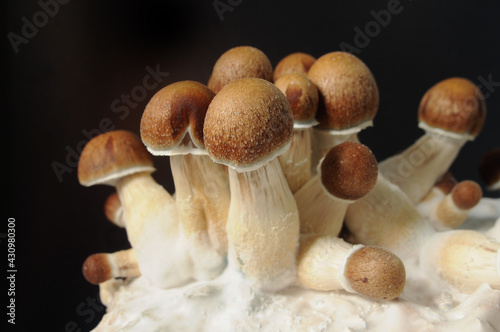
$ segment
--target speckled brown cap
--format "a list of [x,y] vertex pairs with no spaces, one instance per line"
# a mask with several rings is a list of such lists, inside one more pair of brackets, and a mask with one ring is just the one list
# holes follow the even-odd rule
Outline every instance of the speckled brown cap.
[[266,54],[254,47],[248,46],[238,46],[228,50],[219,57],[214,66],[207,85],[211,90],[217,93],[228,83],[235,80],[252,77],[272,81],[273,77],[273,72],[272,65]]
[[375,80],[369,68],[358,58],[350,53],[337,51],[325,54],[316,60],[309,70],[308,75],[317,87],[320,93],[320,98],[317,118],[320,123],[319,128],[323,129],[338,130],[350,129],[368,121],[372,121],[377,112],[379,103],[379,91]]
[[112,268],[110,264],[107,257],[105,253],[97,253],[89,256],[84,262],[82,268],[82,272],[85,278],[88,282],[92,284],[97,285],[113,277],[112,272]]
[[496,190],[500,189],[500,148],[496,148],[489,151],[482,156],[479,162],[478,169],[479,174],[481,179],[489,190]]
[[274,82],[282,75],[294,73],[307,74],[307,73],[312,65],[316,60],[316,58],[309,54],[301,52],[296,52],[288,55],[281,59],[277,64],[274,70],[273,78]]
[[205,115],[209,105],[215,94],[207,87],[201,83],[187,80],[170,84],[159,91],[154,95],[147,105],[142,116],[140,127],[141,139],[148,149],[153,155],[169,155],[179,153],[184,153],[186,149],[180,145],[188,132],[196,148],[204,149],[203,136],[203,126]]
[[483,195],[481,187],[474,181],[469,180],[465,180],[459,182],[453,189],[451,193],[453,201],[456,206],[461,209],[468,210],[472,208],[478,204]]
[[344,274],[353,289],[358,293],[375,300],[392,300],[396,298],[403,292],[406,281],[406,273],[404,265],[398,256],[391,252],[381,248],[376,247],[364,246],[353,253],[347,260]]
[[429,89],[424,95],[421,100],[418,112],[418,119],[422,126],[424,123],[426,127],[438,129],[460,135],[468,135],[472,137],[477,136],[482,128],[486,114],[486,107],[483,95],[475,84],[467,79],[459,77],[452,77],[439,82]]
[[321,180],[324,187],[330,194],[340,199],[353,201],[358,199],[369,193],[377,181],[378,171],[378,165],[375,157],[371,150],[363,144],[352,142],[344,142],[330,149],[321,163]]
[[279,154],[290,143],[293,133],[293,115],[289,103],[283,93],[273,84],[265,80],[257,78],[245,78],[228,83],[214,98],[207,112],[204,129],[205,145],[210,157],[216,162],[230,166],[238,170],[246,170],[259,167]]
[[147,150],[137,135],[131,132],[123,130],[116,130],[98,135],[88,142],[81,153],[78,166],[78,178],[81,185],[86,186],[91,186],[97,184],[103,184],[114,185],[115,181],[124,176],[139,172],[152,172],[155,170],[151,154]]
[[318,105],[318,91],[316,87],[308,77],[303,74],[293,73],[295,74],[287,74],[283,75],[278,79],[274,83],[285,95],[290,104],[293,114],[295,123],[298,124],[314,123]]

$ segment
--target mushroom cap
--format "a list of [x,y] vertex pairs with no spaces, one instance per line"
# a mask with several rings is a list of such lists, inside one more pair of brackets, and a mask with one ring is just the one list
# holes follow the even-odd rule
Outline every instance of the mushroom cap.
[[436,184],[435,187],[439,189],[444,195],[451,193],[454,187],[458,182],[455,178],[452,173],[448,171],[441,178]]
[[398,256],[387,250],[377,247],[364,246],[351,254],[346,263],[344,274],[352,288],[358,293],[375,300],[392,300],[399,296],[404,290],[406,278],[406,273],[404,265]]
[[483,96],[480,90],[474,83],[467,79],[459,77],[453,77],[441,81],[430,88],[424,95],[421,100],[418,111],[418,118],[420,126],[427,129],[473,138],[477,136],[481,130],[486,116],[486,107]]
[[107,219],[113,223],[120,227],[124,227],[120,219],[120,215],[123,211],[121,202],[119,196],[116,192],[115,192],[108,196],[108,197],[105,202],[104,207],[104,212]]
[[[196,153],[196,149],[204,150],[203,135],[203,127],[205,115],[209,105],[215,94],[207,87],[201,83],[187,80],[173,83],[163,88],[154,95],[147,105],[142,116],[140,126],[141,139],[148,149],[154,155],[169,155],[183,153]],[[192,145],[186,146],[182,142],[188,132],[194,147]]]
[[85,278],[88,282],[92,284],[97,285],[103,282],[112,278],[112,268],[109,262],[106,254],[102,253],[97,253],[89,256],[84,262],[82,268],[82,272]]
[[151,154],[147,150],[137,135],[131,132],[123,130],[115,130],[98,135],[89,141],[85,146],[80,156],[78,167],[78,178],[81,185],[86,186],[91,186],[97,184],[115,185],[116,181],[125,176],[140,172],[151,172],[155,171]]
[[312,65],[316,60],[316,58],[309,54],[301,52],[296,52],[288,55],[281,59],[276,66],[274,70],[273,77],[274,82],[281,76],[287,74],[296,73],[307,74],[307,73]]
[[315,120],[318,104],[318,91],[316,87],[306,75],[297,73],[293,73],[291,74],[285,74],[278,78],[274,83],[285,95],[290,104],[293,114],[295,124],[302,124],[311,123],[316,124]]
[[483,195],[481,188],[475,181],[468,180],[464,180],[455,185],[451,193],[453,201],[457,207],[461,209],[468,210],[472,208],[478,204]]
[[228,83],[214,98],[207,112],[204,129],[205,145],[210,156],[214,161],[229,166],[238,171],[247,171],[258,168],[284,151],[290,143],[293,133],[293,114],[289,103],[283,93],[273,84],[265,80],[257,78],[245,78]]
[[374,186],[377,180],[378,174],[378,165],[375,157],[371,150],[366,146],[362,144],[353,142],[344,142],[330,149],[325,156],[320,165],[320,174],[323,187],[333,196],[340,199],[354,201],[366,195]]
[[487,188],[492,190],[496,189],[500,189],[500,148],[496,148],[489,151],[482,156],[479,162],[478,169],[479,174],[481,179],[487,187]]
[[261,78],[265,80],[272,81],[273,75],[273,70],[272,65],[267,55],[257,48],[249,46],[238,46],[228,50],[221,55],[214,65],[212,72],[207,85],[211,90],[217,93],[229,82],[243,78],[255,77],[256,78]]
[[377,113],[379,102],[379,93],[376,81],[368,67],[358,58],[350,53],[338,51],[325,54],[317,59],[308,71],[308,75],[318,88],[320,94],[318,112],[317,118],[320,123],[319,128],[323,129],[338,130],[343,130],[355,127],[367,122],[371,122]]

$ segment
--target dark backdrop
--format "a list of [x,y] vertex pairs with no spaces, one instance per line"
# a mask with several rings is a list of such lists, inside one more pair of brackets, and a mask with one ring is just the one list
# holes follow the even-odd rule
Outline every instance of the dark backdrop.
[[[479,180],[477,169],[478,160],[486,151],[499,146],[500,104],[500,3],[496,0],[462,1],[385,0],[381,1],[252,1],[248,0],[156,1],[9,0],[3,3],[3,35],[6,102],[3,109],[7,118],[5,151],[8,161],[5,217],[1,229],[2,270],[7,271],[7,218],[15,218],[16,242],[16,327],[23,330],[44,326],[58,330],[89,330],[97,324],[103,313],[98,298],[98,287],[86,283],[81,273],[81,264],[87,256],[96,252],[111,252],[128,247],[125,232],[106,221],[103,211],[104,200],[114,189],[105,186],[86,188],[79,185],[76,174],[77,155],[88,137],[103,130],[126,129],[138,133],[141,115],[147,101],[161,87],[176,81],[190,79],[206,83],[213,65],[221,53],[234,46],[251,45],[265,51],[274,66],[286,54],[301,51],[317,56],[349,46],[371,68],[380,89],[380,107],[373,127],[362,133],[362,139],[381,160],[411,144],[423,132],[417,128],[416,112],[421,96],[434,83],[451,76],[464,76],[482,86],[488,108],[488,115],[483,131],[475,141],[467,144],[451,168],[457,178]],[[156,158],[156,180],[173,192],[167,158]],[[143,81],[151,71],[156,71],[156,80]],[[5,284],[2,294],[6,295],[9,285]],[[496,193],[484,192],[489,196],[499,197]],[[5,309],[7,297],[0,305]],[[359,31],[367,33],[364,40]]]

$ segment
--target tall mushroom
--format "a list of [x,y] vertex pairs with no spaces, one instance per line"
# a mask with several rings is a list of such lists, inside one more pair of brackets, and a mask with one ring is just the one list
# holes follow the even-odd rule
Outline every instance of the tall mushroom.
[[371,126],[378,109],[379,95],[377,84],[369,68],[356,56],[346,52],[337,51],[325,54],[318,58],[308,71],[308,75],[319,90],[319,103],[317,117],[319,125],[314,128],[312,167],[315,168],[317,164],[330,148],[345,141],[358,141],[357,135],[362,129]]
[[213,67],[212,72],[209,78],[207,85],[213,92],[218,93],[227,83],[243,78],[249,78],[251,77],[264,79],[271,82],[273,78],[273,69],[270,61],[266,54],[257,48],[250,46],[238,46],[230,49],[223,53],[217,60]]
[[345,214],[349,205],[356,200],[367,194],[377,182],[378,170],[376,158],[368,147],[359,143],[349,142],[344,142],[332,148],[320,162],[318,166],[318,173],[303,187],[294,195],[298,206],[301,228],[301,233],[338,236],[343,225]]
[[123,130],[116,130],[96,136],[88,142],[81,154],[78,166],[78,179],[83,186],[91,186],[99,184],[114,186],[119,196],[123,209],[123,218],[128,238],[135,252],[141,273],[154,284],[162,288],[174,287],[192,279],[192,270],[191,261],[184,252],[179,234],[178,218],[175,200],[164,188],[154,180],[151,174],[154,170],[152,158],[138,136],[131,132]]
[[277,64],[274,69],[273,76],[273,81],[276,82],[280,76],[291,74],[302,74],[306,75],[312,65],[316,60],[316,58],[308,53],[300,52],[295,52],[290,54],[289,54],[280,60]]
[[202,280],[211,279],[219,275],[226,266],[227,243],[225,230],[230,198],[229,185],[225,168],[211,160],[204,146],[203,127],[207,109],[215,94],[203,84],[195,81],[180,81],[169,85],[157,92],[148,103],[142,116],[140,128],[141,138],[150,153],[157,156],[169,156],[170,164],[175,187],[175,198],[182,231],[189,243],[189,251],[193,258],[196,278]]
[[468,79],[457,77],[453,77],[441,81],[430,88],[424,95],[421,100],[418,112],[419,126],[426,132],[416,142],[403,151],[379,163],[380,170],[390,181],[398,185],[413,203],[417,203],[430,191],[433,186],[449,169],[462,147],[467,141],[472,140],[478,135],[483,125],[486,113],[484,98],[476,85]]
[[307,76],[300,74],[286,74],[277,79],[274,84],[284,93],[291,106],[294,118],[294,132],[290,146],[290,148],[278,157],[282,168],[292,193],[296,192],[310,179],[311,173],[311,139],[312,129],[317,123],[315,117],[318,105],[318,92],[316,87]]
[[265,80],[257,78],[245,78],[228,83],[214,98],[207,112],[204,128],[205,146],[210,156],[214,161],[228,166],[231,199],[227,224],[228,248],[228,264],[230,268],[240,271],[253,287],[266,291],[276,291],[293,283],[296,275],[296,252],[299,234],[299,218],[296,204],[285,178],[279,162],[276,157],[288,148],[293,134],[293,115],[287,99],[275,85]]

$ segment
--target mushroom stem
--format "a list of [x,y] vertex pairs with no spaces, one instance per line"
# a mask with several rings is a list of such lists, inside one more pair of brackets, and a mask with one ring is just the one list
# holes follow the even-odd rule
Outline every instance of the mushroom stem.
[[398,257],[390,252],[381,248],[350,244],[337,237],[331,236],[306,235],[301,237],[297,266],[297,277],[296,284],[306,288],[323,291],[343,290],[376,300],[391,300],[399,296],[404,289],[406,276],[404,265]]
[[454,231],[439,232],[430,238],[428,242],[420,251],[420,263],[423,270],[430,275],[436,275],[445,280],[461,291],[469,293],[473,291],[483,283],[487,283],[494,289],[500,289],[500,243],[489,237],[479,232],[468,230],[452,230]]
[[91,255],[85,260],[82,269],[85,277],[91,284],[100,284],[112,278],[122,278],[137,277],[141,275],[133,248],[119,251],[112,253],[99,253]]
[[239,172],[229,167],[229,177],[231,193],[231,202],[227,224],[227,232],[229,248],[228,255],[229,266],[240,270],[253,285],[261,290],[272,291],[281,289],[294,282],[296,274],[296,251],[298,243],[299,225],[298,211],[294,200],[282,171],[278,160],[274,158],[268,163],[253,171]]

